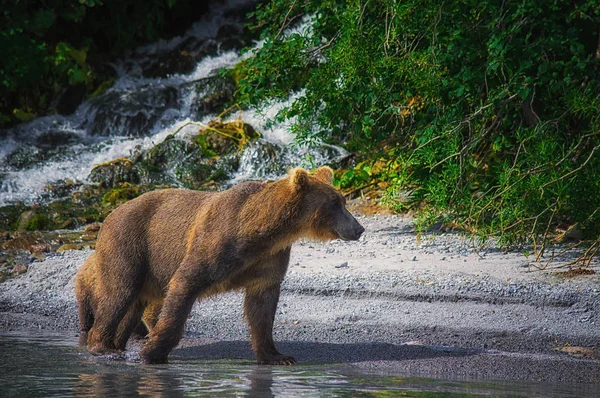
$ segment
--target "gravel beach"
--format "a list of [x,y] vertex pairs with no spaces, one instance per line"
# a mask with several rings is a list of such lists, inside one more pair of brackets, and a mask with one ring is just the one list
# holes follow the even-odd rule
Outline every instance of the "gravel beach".
[[[339,363],[365,370],[404,375],[461,379],[525,380],[599,383],[600,365],[599,341],[600,337],[600,281],[597,274],[566,278],[553,271],[538,271],[522,251],[504,252],[490,243],[482,248],[454,233],[415,234],[410,219],[399,216],[357,216],[367,230],[358,242],[301,242],[294,245],[290,265],[279,304],[274,335],[281,351],[309,363]],[[73,288],[74,275],[91,251],[67,251],[31,265],[26,274],[0,284],[0,332],[30,329],[56,331],[61,329],[77,335],[77,319]],[[197,303],[188,322],[185,337],[172,356],[187,358],[253,358],[243,317],[241,293],[228,293]],[[129,356],[136,356],[140,343],[132,343]],[[571,258],[559,258],[552,266],[567,262]],[[600,273],[598,260],[590,266]]]

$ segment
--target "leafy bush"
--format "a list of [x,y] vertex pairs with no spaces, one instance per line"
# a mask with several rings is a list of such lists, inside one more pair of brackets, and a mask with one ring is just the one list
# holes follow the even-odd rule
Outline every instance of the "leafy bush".
[[[265,45],[235,70],[239,79],[238,98],[243,104],[255,104],[270,98],[280,98],[304,88],[304,94],[277,116],[282,119],[295,117],[294,129],[300,141],[325,140],[341,143],[359,154],[360,166],[342,176],[343,184],[364,184],[365,174],[388,185],[386,202],[399,209],[419,204],[423,226],[441,218],[480,234],[499,234],[508,242],[543,234],[556,225],[579,223],[587,238],[600,237],[600,0],[573,2],[565,0],[508,2],[487,0],[457,2],[380,0],[374,2],[332,0],[310,1],[274,0],[258,7],[252,28],[260,30]],[[308,33],[285,29],[303,18],[308,21]]]

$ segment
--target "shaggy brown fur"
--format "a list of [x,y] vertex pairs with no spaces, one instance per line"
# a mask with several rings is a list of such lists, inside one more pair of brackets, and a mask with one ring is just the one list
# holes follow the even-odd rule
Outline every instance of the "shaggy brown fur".
[[330,168],[318,168],[311,177],[304,169],[294,169],[288,177],[272,183],[243,183],[225,191],[214,193],[177,189],[159,190],[147,193],[121,206],[108,216],[100,232],[95,251],[77,274],[76,285],[82,343],[87,345],[90,352],[97,354],[123,349],[142,317],[150,334],[140,353],[146,363],[166,363],[168,355],[181,339],[186,320],[196,299],[235,289],[245,289],[245,312],[250,328],[252,344],[260,364],[294,364],[295,360],[278,352],[272,339],[272,329],[282,281],[287,270],[292,243],[300,238],[357,240],[364,230],[345,208],[345,200],[331,184],[333,174]]

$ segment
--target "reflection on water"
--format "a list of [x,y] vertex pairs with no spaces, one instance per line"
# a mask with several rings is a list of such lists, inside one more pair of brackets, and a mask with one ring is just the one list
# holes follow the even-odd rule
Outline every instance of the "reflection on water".
[[244,359],[223,360],[175,359],[169,365],[155,366],[146,366],[137,362],[117,361],[104,358],[95,358],[76,346],[76,338],[73,333],[57,334],[33,334],[22,332],[0,334],[0,397],[69,396],[147,396],[151,397],[206,396],[285,397],[301,396],[370,397],[404,396],[413,397],[536,396],[593,396],[593,391],[586,391],[583,386],[577,391],[533,383],[495,382],[472,382],[403,377],[360,372],[350,365],[338,364],[308,364],[291,367],[268,367],[255,365],[252,361]]

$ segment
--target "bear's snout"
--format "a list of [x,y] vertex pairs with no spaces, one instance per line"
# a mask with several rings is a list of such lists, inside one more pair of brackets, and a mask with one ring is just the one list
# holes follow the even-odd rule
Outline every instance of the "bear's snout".
[[351,235],[350,233],[349,236],[347,236],[346,240],[358,240],[362,234],[365,230],[363,226],[359,224],[355,219],[355,223],[352,227]]
[[362,235],[365,230],[363,226],[357,223],[358,225],[358,229],[357,227],[356,234],[357,238],[355,239],[359,239],[361,235]]
[[350,241],[358,240],[362,234],[365,230],[363,226],[344,208],[343,211],[339,216],[339,220],[335,229],[337,234],[339,238],[343,240]]

